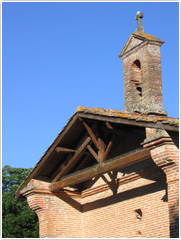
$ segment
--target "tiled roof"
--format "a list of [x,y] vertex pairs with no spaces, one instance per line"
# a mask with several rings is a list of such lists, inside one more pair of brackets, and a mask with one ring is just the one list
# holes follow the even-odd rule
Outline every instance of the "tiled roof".
[[155,36],[145,33],[138,31],[134,31],[136,32],[132,33],[127,42],[123,48],[120,54],[119,53],[119,57],[122,57],[125,53],[132,39],[132,38],[136,38],[143,41],[143,42],[150,41],[148,42],[152,41],[151,42],[155,41],[153,42],[159,42],[161,45],[165,42],[163,41],[159,38]]
[[145,33],[138,31],[134,31],[136,32],[132,33],[132,35],[139,38],[143,40],[155,41],[159,41],[164,43],[164,41],[163,41],[159,38],[155,36]]
[[177,118],[173,118],[165,116],[158,115],[154,115],[135,113],[127,113],[124,111],[115,110],[111,109],[95,108],[91,108],[79,106],[76,110],[76,112],[90,113],[90,114],[106,116],[114,117],[118,118],[136,120],[136,121],[151,122],[156,122],[160,121],[165,124],[171,124],[169,125],[179,126],[179,119]]

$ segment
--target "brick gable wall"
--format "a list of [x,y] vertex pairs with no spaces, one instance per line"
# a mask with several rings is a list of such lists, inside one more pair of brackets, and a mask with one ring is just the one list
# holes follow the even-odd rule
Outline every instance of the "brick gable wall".
[[[40,237],[59,238],[81,238],[79,237],[87,238],[102,237],[100,238],[143,237],[169,237],[170,231],[169,226],[169,209],[167,199],[168,199],[167,192],[168,194],[165,172],[157,168],[151,158],[142,162],[133,165],[117,172],[105,174],[96,181],[89,189],[85,190],[80,194],[67,191],[61,191],[55,195],[48,191],[48,184],[43,185],[42,181],[33,180],[28,184],[36,186],[37,189],[25,193],[30,206],[38,215],[40,223]],[[136,210],[141,210],[142,216],[140,222],[136,216]]]

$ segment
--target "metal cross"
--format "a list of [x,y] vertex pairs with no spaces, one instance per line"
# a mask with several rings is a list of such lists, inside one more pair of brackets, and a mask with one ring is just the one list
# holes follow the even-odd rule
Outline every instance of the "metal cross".
[[138,10],[136,17],[135,18],[137,21],[137,31],[144,32],[144,27],[143,29],[142,23],[143,13],[142,13],[139,11]]

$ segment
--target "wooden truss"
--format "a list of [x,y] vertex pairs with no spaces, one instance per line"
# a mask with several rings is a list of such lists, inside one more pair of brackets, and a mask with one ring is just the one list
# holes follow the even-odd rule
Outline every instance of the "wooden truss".
[[57,182],[51,184],[50,186],[50,190],[52,191],[56,191],[66,186],[69,186],[74,185],[87,180],[100,176],[105,173],[111,171],[119,169],[117,168],[122,168],[130,165],[136,162],[142,161],[150,157],[150,152],[147,150],[144,149],[137,152],[130,154],[126,156],[117,158],[113,160],[103,164],[102,165],[98,164],[96,166],[89,168],[91,169],[86,169],[80,172],[74,173],[73,175],[69,176],[68,176]]
[[16,193],[17,198],[21,195],[21,191],[33,178],[49,182],[51,191],[56,191],[64,187],[83,182],[110,171],[121,168],[150,157],[149,152],[143,149],[138,152],[130,153],[131,149],[127,151],[127,156],[121,156],[121,153],[117,155],[114,155],[114,150],[118,142],[122,142],[124,146],[124,140],[128,139],[127,144],[133,141],[138,143],[138,145],[145,139],[145,128],[165,129],[166,131],[170,131],[175,137],[179,129],[178,126],[173,125],[161,122],[162,121],[155,122],[145,121],[143,122],[131,119],[103,115],[92,113],[78,112],[74,114],[65,127],[42,157],[25,181],[21,186]]
[[[59,167],[58,172],[52,182],[50,186],[50,191],[56,191],[66,186],[74,185],[88,180],[110,171],[116,170],[116,169],[124,167],[134,163],[137,161],[141,161],[151,156],[148,150],[142,150],[138,152],[133,153],[126,156],[117,158],[112,160],[108,162],[105,162],[112,147],[117,135],[144,139],[139,135],[138,135],[114,129],[110,123],[106,120],[106,127],[101,127],[101,125],[97,123],[96,130],[96,135],[93,130],[86,121],[79,117],[79,119],[82,123],[88,133],[88,137],[84,141],[80,147],[76,150],[59,147],[56,148],[56,151],[60,153],[64,152],[71,153],[75,154],[69,156],[65,162]],[[97,164],[93,166],[88,169],[85,168],[79,171],[78,171],[84,163],[86,163],[88,157],[87,155],[81,163],[74,171],[70,176],[69,172],[76,164],[80,157],[84,154],[87,149],[96,160]],[[102,131],[106,132],[111,133],[112,136],[106,145],[105,140],[104,142]],[[90,145],[93,143],[93,146]]]

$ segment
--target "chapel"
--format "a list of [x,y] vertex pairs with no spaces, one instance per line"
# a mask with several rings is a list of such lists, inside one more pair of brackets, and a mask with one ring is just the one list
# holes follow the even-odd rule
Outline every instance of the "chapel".
[[123,62],[124,88],[124,111],[110,109],[79,107],[38,162],[16,193],[16,198],[26,198],[30,208],[36,212],[39,220],[39,238],[179,238],[179,232],[179,125],[179,119],[169,117],[163,107],[161,61],[160,48],[164,42],[159,38],[144,32],[142,24],[143,13],[139,11],[136,16],[137,24],[137,30],[131,34],[119,56]]

